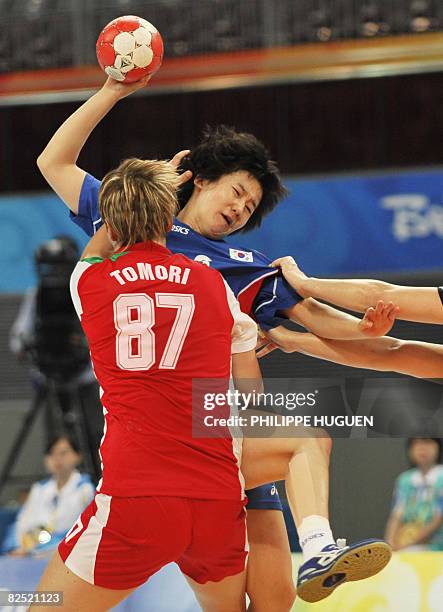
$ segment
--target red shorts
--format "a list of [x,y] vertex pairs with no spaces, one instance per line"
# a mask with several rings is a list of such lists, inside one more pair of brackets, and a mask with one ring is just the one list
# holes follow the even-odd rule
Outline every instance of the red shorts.
[[111,589],[131,589],[142,584],[162,567],[170,562],[176,562],[184,574],[199,583],[217,581],[243,571],[246,563],[247,547],[244,501],[201,500],[170,497],[147,497],[119,498],[98,493],[59,545],[59,553],[66,566],[75,574],[89,583]]

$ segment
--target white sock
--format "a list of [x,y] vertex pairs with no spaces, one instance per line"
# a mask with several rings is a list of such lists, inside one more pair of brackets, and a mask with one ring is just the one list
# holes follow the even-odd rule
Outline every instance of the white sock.
[[305,518],[304,518],[298,530],[299,541],[302,549],[303,557],[304,562],[308,560],[314,556],[326,546],[330,544],[335,544],[329,521],[327,518],[316,515],[311,515]]

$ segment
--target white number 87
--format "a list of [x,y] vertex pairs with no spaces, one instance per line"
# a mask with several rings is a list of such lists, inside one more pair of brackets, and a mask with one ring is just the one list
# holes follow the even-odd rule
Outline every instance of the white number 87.
[[152,329],[155,323],[155,306],[162,308],[175,308],[177,312],[171,331],[159,364],[160,369],[175,369],[195,310],[194,296],[190,294],[162,293],[155,293],[155,305],[153,298],[143,293],[137,294],[120,294],[114,301],[114,321],[117,332],[116,339],[116,363],[121,369],[134,371],[147,370],[153,366],[156,358],[155,335]]

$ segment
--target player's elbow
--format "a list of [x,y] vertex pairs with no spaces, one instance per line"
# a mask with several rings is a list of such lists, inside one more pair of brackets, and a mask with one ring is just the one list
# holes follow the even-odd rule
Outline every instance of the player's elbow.
[[37,158],[36,162],[37,166],[44,177],[46,178],[52,173],[57,172],[61,164],[61,160],[55,158],[51,151],[49,151],[47,146],[40,154]]
[[49,185],[54,189],[62,183],[61,178],[64,168],[65,170],[66,165],[59,160],[55,159],[50,155],[43,151],[37,159],[36,162],[38,168],[40,172]]
[[49,162],[48,157],[45,153],[45,151],[43,151],[38,157],[36,161],[37,166],[40,171],[43,175],[45,177],[47,173],[50,165]]
[[403,341],[396,338],[389,338],[380,346],[382,347],[374,352],[374,361],[373,368],[382,371],[395,371],[396,369],[397,362],[402,359],[402,354],[404,350],[405,343]]

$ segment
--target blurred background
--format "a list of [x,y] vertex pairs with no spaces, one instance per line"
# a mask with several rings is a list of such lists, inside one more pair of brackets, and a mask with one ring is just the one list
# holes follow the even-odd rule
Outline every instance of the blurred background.
[[[121,102],[97,128],[80,156],[79,165],[99,178],[126,156],[166,158],[197,143],[205,125],[223,123],[253,133],[265,143],[283,172],[290,195],[255,232],[232,238],[236,245],[264,250],[271,258],[291,254],[308,275],[377,278],[403,284],[434,286],[443,284],[443,3],[436,0],[175,0],[0,0],[0,219],[2,243],[2,271],[0,283],[0,503],[12,508],[33,482],[44,476],[43,455],[50,431],[68,430],[77,436],[83,451],[83,467],[95,479],[98,468],[94,451],[101,422],[95,421],[94,384],[88,377],[81,340],[70,317],[57,321],[60,343],[47,349],[58,357],[68,351],[79,367],[74,380],[67,380],[61,366],[49,384],[39,378],[44,368],[32,348],[33,337],[14,350],[9,335],[20,313],[44,281],[57,293],[64,284],[59,265],[70,265],[72,255],[61,247],[60,258],[49,247],[49,273],[42,270],[40,246],[55,238],[70,239],[81,249],[86,239],[72,223],[62,202],[49,191],[34,162],[59,124],[105,80],[95,58],[95,40],[106,23],[119,15],[132,14],[146,18],[159,28],[165,42],[165,61],[148,89]],[[402,414],[393,415],[382,430],[336,440],[332,461],[331,518],[336,533],[350,539],[383,535],[390,508],[395,478],[409,466],[404,438],[414,434],[414,426],[434,437],[443,437],[443,387],[393,376],[389,390],[373,409],[379,413],[389,409],[390,398],[401,395],[415,423],[408,431],[402,428]],[[351,370],[298,355],[274,354],[262,362],[265,375],[273,377],[328,377],[331,402],[345,402],[351,412],[357,411],[365,391],[377,375],[359,370]],[[396,322],[394,336],[441,342],[442,328]],[[388,587],[383,591],[387,610],[441,610],[442,583],[435,608],[431,594],[424,604],[410,596],[407,606],[389,602]],[[410,571],[426,584],[432,574],[417,567]],[[67,304],[56,312],[69,311]]]

